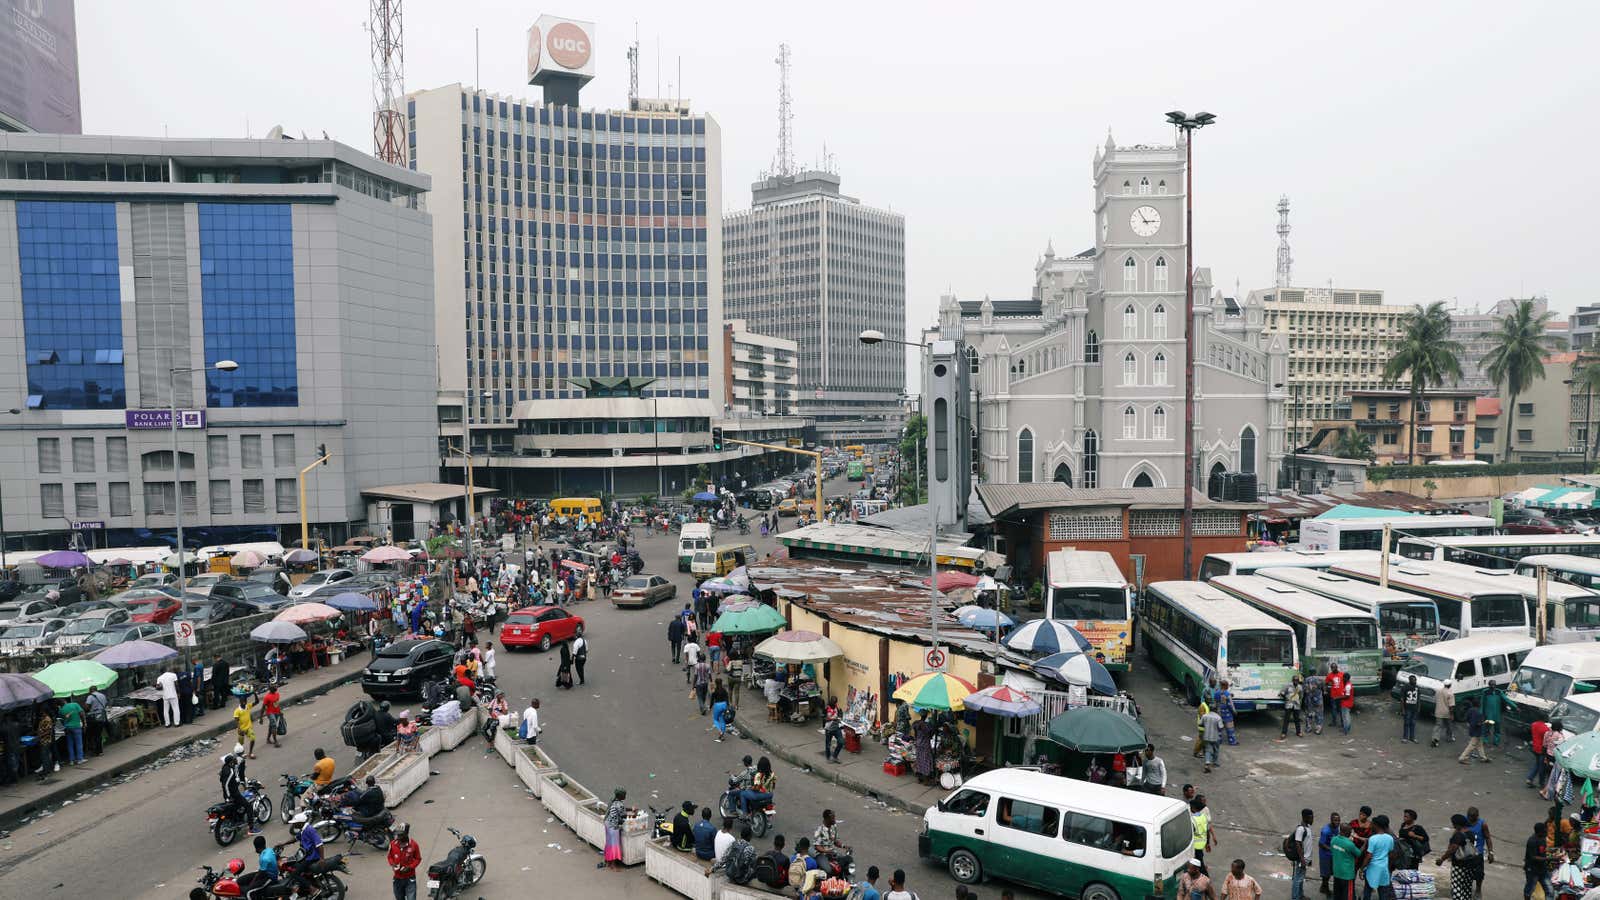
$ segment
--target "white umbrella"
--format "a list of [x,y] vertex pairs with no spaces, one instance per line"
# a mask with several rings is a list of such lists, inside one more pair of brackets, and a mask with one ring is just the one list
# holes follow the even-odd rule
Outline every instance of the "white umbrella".
[[271,643],[291,643],[305,638],[307,634],[303,629],[293,623],[275,620],[263,623],[251,631],[250,636],[255,641]]
[[789,630],[777,633],[758,644],[754,650],[756,654],[768,657],[780,663],[800,664],[827,660],[844,655],[843,649],[829,638],[818,633],[804,630]]
[[409,561],[412,557],[406,550],[391,545],[387,545],[372,549],[361,556],[362,560],[371,563],[384,563]]

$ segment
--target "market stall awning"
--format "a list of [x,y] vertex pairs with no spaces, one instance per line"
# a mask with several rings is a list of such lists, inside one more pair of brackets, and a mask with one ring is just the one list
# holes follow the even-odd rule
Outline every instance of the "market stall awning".
[[1539,496],[1524,501],[1525,505],[1533,508],[1564,510],[1588,509],[1594,506],[1596,492],[1594,488],[1580,487],[1554,487],[1545,491]]

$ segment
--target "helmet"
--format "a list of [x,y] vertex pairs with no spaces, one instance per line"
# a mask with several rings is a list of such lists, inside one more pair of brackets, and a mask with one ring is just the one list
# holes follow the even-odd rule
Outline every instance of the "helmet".
[[232,750],[233,755],[238,756],[242,756],[245,752],[245,748],[242,743],[237,743],[237,741]]
[[227,869],[232,875],[237,875],[243,872],[245,866],[243,860],[238,858],[232,858],[227,863]]
[[476,844],[475,838],[470,835],[463,835],[461,839],[461,845],[470,850],[475,848]]

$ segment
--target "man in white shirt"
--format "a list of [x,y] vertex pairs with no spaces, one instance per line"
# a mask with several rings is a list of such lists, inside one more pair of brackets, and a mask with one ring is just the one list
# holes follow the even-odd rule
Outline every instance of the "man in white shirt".
[[486,643],[481,652],[481,669],[482,675],[491,679],[496,677],[495,672],[496,655],[492,641]]
[[733,830],[735,820],[731,817],[724,817],[722,827],[717,834],[714,840],[714,855],[715,861],[722,861],[727,850],[734,845],[736,839]]
[[180,723],[177,685],[178,677],[170,668],[157,677],[156,681],[161,690],[162,700],[162,715],[164,723],[167,727],[177,727]]
[[681,658],[686,671],[686,683],[692,683],[692,674],[695,666],[698,661],[702,651],[697,642],[691,637],[687,637],[681,649]]
[[522,713],[521,728],[521,734],[528,744],[536,744],[539,734],[542,730],[538,712],[540,704],[538,698],[531,699],[529,705]]

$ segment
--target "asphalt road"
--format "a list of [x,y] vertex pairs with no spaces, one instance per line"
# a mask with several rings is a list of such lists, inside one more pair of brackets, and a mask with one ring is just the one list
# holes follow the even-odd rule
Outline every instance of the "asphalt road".
[[[1512,740],[1492,765],[1457,766],[1453,751],[1397,743],[1398,720],[1386,698],[1365,703],[1353,733],[1275,742],[1276,722],[1257,715],[1243,720],[1240,747],[1224,749],[1224,767],[1208,777],[1188,754],[1194,715],[1174,697],[1169,682],[1140,658],[1126,683],[1143,706],[1145,723],[1168,762],[1173,786],[1192,781],[1208,793],[1218,826],[1217,859],[1245,858],[1271,898],[1289,894],[1277,845],[1304,805],[1314,809],[1320,822],[1333,807],[1352,815],[1363,802],[1398,819],[1402,807],[1417,808],[1440,846],[1449,813],[1477,804],[1501,842],[1500,864],[1491,866],[1485,896],[1512,896],[1521,880],[1516,849],[1543,805],[1521,783],[1528,759]],[[585,618],[591,647],[588,684],[567,692],[553,688],[556,654],[500,653],[499,679],[514,703],[541,698],[546,748],[565,770],[601,795],[620,785],[636,805],[713,804],[742,755],[760,750],[743,739],[716,744],[669,655],[664,626],[674,606],[618,611],[605,602],[588,602],[573,609]],[[216,846],[204,824],[203,810],[216,799],[219,746],[199,756],[144,772],[133,780],[80,798],[16,829],[0,847],[0,896],[80,896],[185,897],[202,863],[221,867],[231,855],[248,856],[244,840],[225,850]],[[448,851],[447,823],[475,834],[489,861],[488,876],[474,896],[492,898],[553,889],[573,897],[673,897],[644,877],[641,868],[620,876],[594,870],[598,855],[548,816],[503,763],[475,740],[432,760],[436,775],[396,812],[412,825],[428,862]],[[834,808],[860,867],[906,868],[912,888],[926,898],[953,896],[954,885],[941,869],[916,860],[916,817],[881,806],[779,761],[776,830],[793,841],[815,828],[823,808]],[[277,774],[309,770],[314,747],[327,747],[345,772],[354,760],[339,740],[337,723],[360,689],[349,685],[310,703],[287,708],[290,730],[281,749],[259,744],[249,771],[277,793]],[[389,897],[388,871],[380,854],[370,851],[352,859],[352,897]],[[675,539],[657,536],[640,541],[649,569],[673,579],[686,598],[692,579],[675,571]],[[274,843],[288,837],[276,822],[266,833]],[[776,544],[753,533],[749,540],[762,551]],[[998,895],[998,885],[984,885],[980,896]]]

